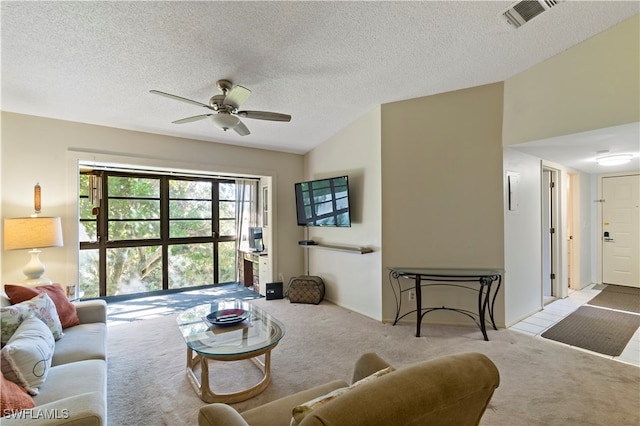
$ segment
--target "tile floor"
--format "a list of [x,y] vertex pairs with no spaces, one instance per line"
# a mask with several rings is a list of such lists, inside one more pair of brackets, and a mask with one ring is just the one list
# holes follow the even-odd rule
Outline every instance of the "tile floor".
[[[569,290],[569,294],[568,298],[556,300],[546,305],[543,310],[533,315],[510,327],[511,330],[534,336],[541,338],[542,333],[556,323],[580,307],[598,294],[600,290],[598,285],[591,285],[579,291]],[[614,357],[585,350],[574,346],[575,350],[580,350],[592,353],[600,356],[640,367],[640,329],[638,329],[633,336],[620,356]],[[559,345],[564,343],[555,342]]]

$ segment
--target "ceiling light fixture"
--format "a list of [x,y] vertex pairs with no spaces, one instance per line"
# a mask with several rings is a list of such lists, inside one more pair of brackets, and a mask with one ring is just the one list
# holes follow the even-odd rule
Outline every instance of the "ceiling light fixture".
[[227,113],[218,113],[210,117],[213,122],[215,126],[222,130],[226,131],[233,128],[238,125],[241,120],[237,117]]
[[597,164],[604,166],[611,166],[624,164],[630,162],[633,156],[632,154],[617,154],[613,155],[609,155],[596,158]]

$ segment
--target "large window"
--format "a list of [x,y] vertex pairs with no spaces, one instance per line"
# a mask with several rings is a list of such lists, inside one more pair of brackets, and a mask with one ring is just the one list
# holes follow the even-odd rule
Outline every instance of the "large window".
[[80,173],[80,263],[80,285],[85,297],[113,296],[236,281],[236,183],[232,180],[208,178],[193,178],[104,171]]

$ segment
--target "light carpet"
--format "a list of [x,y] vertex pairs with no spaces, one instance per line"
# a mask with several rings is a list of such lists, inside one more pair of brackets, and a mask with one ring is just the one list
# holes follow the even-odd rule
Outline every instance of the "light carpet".
[[[284,338],[272,353],[272,382],[263,393],[249,400],[232,405],[241,411],[336,378],[349,379],[354,361],[364,352],[375,351],[398,368],[423,360],[455,353],[477,351],[485,354],[492,359],[500,371],[501,383],[481,421],[481,425],[636,425],[640,423],[640,368],[577,350],[537,337],[533,337],[504,329],[488,331],[490,342],[484,341],[478,328],[473,325],[465,327],[423,325],[423,337],[415,338],[415,324],[409,323],[396,325],[384,324],[326,302],[316,305],[291,304],[288,300],[257,299],[252,302],[281,320],[287,328]],[[153,319],[109,326],[108,416],[110,425],[197,425],[198,408],[205,404],[196,396],[185,375],[186,349],[173,314]],[[235,365],[235,373],[229,371],[230,363],[212,364],[213,371],[228,382],[250,379],[254,366]]]

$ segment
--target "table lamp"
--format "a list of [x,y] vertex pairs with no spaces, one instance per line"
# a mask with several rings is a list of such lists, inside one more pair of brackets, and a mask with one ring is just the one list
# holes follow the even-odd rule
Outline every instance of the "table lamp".
[[13,218],[4,220],[4,250],[13,250],[28,249],[31,256],[30,261],[24,266],[23,272],[28,278],[23,282],[28,286],[33,286],[43,284],[50,284],[51,280],[42,277],[45,271],[45,267],[39,259],[40,249],[50,247],[59,247],[63,246],[63,237],[60,217],[36,217],[31,217]]

